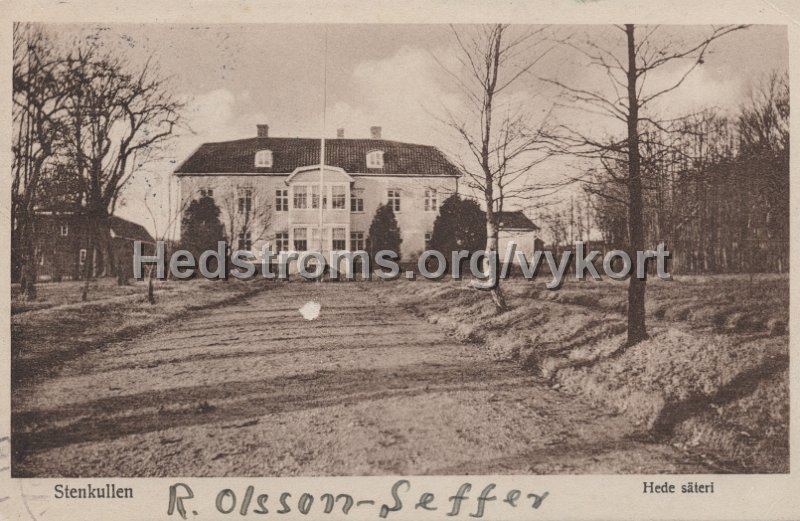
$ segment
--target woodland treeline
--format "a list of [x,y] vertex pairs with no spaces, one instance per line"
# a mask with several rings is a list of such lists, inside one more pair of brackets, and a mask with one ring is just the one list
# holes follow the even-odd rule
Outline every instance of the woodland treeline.
[[[662,241],[670,252],[673,272],[727,273],[786,272],[789,265],[789,90],[787,74],[775,72],[763,80],[737,114],[725,116],[711,109],[669,122],[642,122],[640,149],[642,157],[643,220],[646,246],[654,248]],[[604,249],[626,248],[628,234],[626,173],[627,165],[623,156],[610,154],[583,179],[583,195],[569,208],[542,217],[557,244],[571,237],[585,239],[592,228],[600,231]]]

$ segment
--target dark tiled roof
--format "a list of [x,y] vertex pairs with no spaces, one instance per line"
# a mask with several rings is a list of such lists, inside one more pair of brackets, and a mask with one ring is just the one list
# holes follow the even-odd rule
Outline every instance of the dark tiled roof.
[[[319,163],[320,140],[304,138],[267,138],[257,137],[232,141],[202,144],[175,172],[179,174],[208,173],[292,173],[297,167],[311,166]],[[459,176],[460,172],[439,150],[431,146],[376,139],[327,139],[326,144],[326,164],[344,169],[347,173],[372,173],[388,175],[427,176]],[[366,154],[374,150],[384,151],[384,168],[366,168]],[[260,150],[271,150],[273,155],[273,166],[269,168],[255,167],[255,153]]]
[[500,215],[500,229],[522,229],[535,231],[540,228],[532,222],[522,211],[503,211]]
[[112,231],[116,237],[132,240],[139,240],[147,242],[153,242],[154,240],[147,230],[141,225],[121,218],[116,216],[111,216],[109,219],[109,224]]

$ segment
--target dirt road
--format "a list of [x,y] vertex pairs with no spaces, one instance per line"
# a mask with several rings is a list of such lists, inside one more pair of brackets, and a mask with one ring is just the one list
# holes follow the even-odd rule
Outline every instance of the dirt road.
[[[490,361],[478,346],[459,343],[439,327],[384,302],[382,296],[402,288],[399,284],[279,283],[252,297],[191,316],[136,340],[112,344],[75,359],[23,397],[13,419],[21,458],[15,463],[14,475],[63,476],[220,476],[426,474],[623,473],[702,472],[708,470],[672,447],[635,441],[628,420],[576,397],[554,391],[514,365]],[[318,319],[306,320],[297,309],[312,300],[322,305]]]

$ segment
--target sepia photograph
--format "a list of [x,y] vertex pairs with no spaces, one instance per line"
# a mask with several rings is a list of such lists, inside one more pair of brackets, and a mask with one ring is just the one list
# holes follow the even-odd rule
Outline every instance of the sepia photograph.
[[[13,22],[10,181],[10,473],[12,478],[68,478],[601,475],[704,475],[675,482],[685,493],[714,494],[714,475],[790,473],[789,324],[790,215],[789,39],[786,25],[516,24],[309,23],[66,23]],[[123,498],[126,487],[93,481],[86,489],[57,488],[55,497]]]

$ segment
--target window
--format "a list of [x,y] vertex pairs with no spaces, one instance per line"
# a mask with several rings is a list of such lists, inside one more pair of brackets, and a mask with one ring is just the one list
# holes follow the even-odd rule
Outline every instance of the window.
[[250,215],[252,211],[252,204],[253,192],[252,188],[240,188],[238,192],[238,214]]
[[306,209],[308,204],[307,197],[307,186],[303,185],[299,185],[294,187],[293,192],[293,205],[295,209]]
[[364,212],[364,204],[363,195],[360,189],[358,192],[354,191],[351,191],[350,208],[351,212],[356,213]]
[[351,251],[356,251],[365,250],[366,246],[365,240],[365,236],[364,232],[351,232],[350,236],[351,244]]
[[387,191],[387,198],[389,207],[395,212],[399,212],[401,208],[400,199],[400,191],[396,189],[391,189]]
[[255,160],[255,166],[257,167],[268,168],[273,166],[273,160],[272,151],[268,150],[261,150],[256,153]]
[[276,204],[275,202],[276,211],[288,211],[289,207],[288,189],[277,189],[276,192]]
[[341,227],[332,228],[332,250],[346,250],[347,248],[346,229]]
[[437,190],[433,189],[426,189],[424,199],[424,210],[434,212],[438,210]]
[[366,158],[367,168],[382,168],[384,165],[383,151],[372,151],[367,154]]
[[303,227],[304,228],[294,228],[294,249],[297,251],[307,251],[308,247],[307,234],[307,229]]
[[251,232],[240,232],[238,236],[238,250],[246,250],[248,251],[252,249]]
[[432,237],[432,232],[426,232],[424,236],[425,247],[426,251],[430,249],[430,244]]
[[[316,185],[311,185],[311,207],[314,209],[319,209],[319,190],[320,188],[318,184],[314,184]],[[323,201],[322,199],[323,208],[327,208],[327,199],[326,194],[323,194]]]
[[79,265],[84,265],[86,261],[87,254],[87,250],[85,249],[80,249],[79,254]]
[[213,189],[209,188],[201,188],[199,191],[201,197],[208,197],[213,198]]
[[337,210],[344,210],[346,207],[346,191],[345,186],[335,185],[331,187],[331,205],[332,209]]
[[43,253],[42,253],[40,257],[40,261],[39,262],[40,266],[44,266],[45,264],[45,257]]
[[66,224],[61,224],[60,227],[60,236],[68,236],[69,228],[70,227]]
[[275,235],[274,246],[275,253],[284,252],[289,250],[289,236],[288,232],[280,232]]

